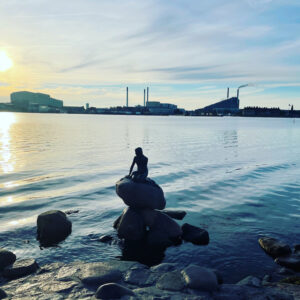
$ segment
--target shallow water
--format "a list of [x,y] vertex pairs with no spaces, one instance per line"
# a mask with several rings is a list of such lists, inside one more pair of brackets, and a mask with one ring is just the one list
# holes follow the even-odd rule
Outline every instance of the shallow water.
[[[249,274],[259,275],[277,268],[275,264],[260,248],[257,241],[261,235],[273,235],[291,244],[299,243],[300,215],[300,120],[286,119],[240,118],[229,117],[215,118],[136,116],[24,114],[20,113],[0,113],[0,245],[16,253],[19,258],[34,257],[41,264],[53,261],[70,261],[77,260],[96,261],[119,257],[122,253],[118,246],[99,243],[96,237],[113,231],[112,224],[125,206],[115,193],[114,185],[117,180],[127,174],[133,157],[135,148],[140,145],[149,159],[149,176],[162,186],[167,202],[167,208],[187,210],[187,215],[181,223],[187,222],[207,229],[210,234],[210,244],[206,246],[197,246],[187,243],[167,249],[164,262],[178,262],[184,265],[194,263],[220,270],[226,282],[234,282]],[[78,209],[80,213],[70,215],[73,225],[73,232],[59,247],[41,249],[35,239],[36,229],[35,222],[38,214],[51,209],[69,210]]]

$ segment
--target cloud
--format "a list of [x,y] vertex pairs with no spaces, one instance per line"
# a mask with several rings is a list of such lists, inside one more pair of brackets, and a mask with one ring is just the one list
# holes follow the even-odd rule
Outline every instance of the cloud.
[[[119,102],[123,92],[120,88],[128,85],[136,87],[136,92],[132,91],[132,103],[139,103],[143,87],[147,85],[156,87],[157,97],[164,95],[164,89],[169,90],[168,97],[174,96],[180,104],[179,94],[182,100],[189,96],[190,102],[197,106],[197,95],[203,86],[209,85],[216,87],[210,91],[212,99],[222,97],[224,88],[228,86],[236,87],[249,82],[254,82],[262,86],[297,83],[300,76],[300,65],[298,49],[300,44],[299,25],[282,14],[283,9],[293,9],[295,15],[299,6],[295,0],[260,0],[237,0],[185,1],[181,0],[169,1],[148,0],[142,1],[135,0],[93,1],[76,0],[71,2],[54,0],[50,3],[44,0],[29,0],[22,2],[12,0],[0,2],[0,20],[7,25],[0,28],[1,40],[0,48],[8,49],[15,62],[16,71],[5,79],[12,89],[21,86],[28,89],[44,89],[47,84],[59,81],[60,87],[52,87],[57,98],[75,99],[79,102],[81,98],[89,97],[100,103],[106,103],[106,95],[96,88],[107,84],[111,101]],[[80,94],[76,89],[76,97],[72,98],[72,88],[80,87]],[[0,90],[8,95],[10,88]],[[282,94],[282,102],[286,101]],[[51,94],[51,89],[46,89]]]

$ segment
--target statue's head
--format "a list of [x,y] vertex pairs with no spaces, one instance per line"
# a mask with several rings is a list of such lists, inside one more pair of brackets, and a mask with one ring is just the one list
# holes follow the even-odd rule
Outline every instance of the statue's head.
[[139,147],[135,149],[135,152],[137,156],[139,156],[143,155],[143,152],[141,147]]

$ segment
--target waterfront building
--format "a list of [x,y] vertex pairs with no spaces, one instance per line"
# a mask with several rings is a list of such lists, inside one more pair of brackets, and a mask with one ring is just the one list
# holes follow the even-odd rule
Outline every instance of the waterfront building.
[[61,100],[56,99],[49,97],[51,96],[46,94],[40,93],[34,93],[26,91],[22,91],[18,92],[15,92],[10,95],[11,100],[11,104],[18,110],[22,111],[35,112],[50,112],[55,111],[59,112],[60,110],[63,106],[63,101]]
[[239,112],[239,99],[236,97],[231,97],[231,98],[224,100],[218,102],[205,107],[204,108],[195,110],[195,114],[198,115],[218,115],[231,114],[235,114]]
[[161,103],[157,101],[148,101],[146,105],[150,114],[161,115],[170,115],[174,114],[177,109],[177,105],[166,103]]

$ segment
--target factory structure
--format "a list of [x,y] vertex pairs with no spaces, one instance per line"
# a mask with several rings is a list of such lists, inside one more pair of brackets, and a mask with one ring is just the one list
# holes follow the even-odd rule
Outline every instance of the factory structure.
[[237,93],[236,97],[229,97],[229,88],[227,88],[227,98],[218,102],[205,107],[200,109],[196,109],[195,111],[195,115],[204,115],[202,116],[209,115],[222,115],[237,114],[239,111],[239,89],[245,86],[242,86],[237,89]]
[[86,107],[82,106],[64,106],[62,100],[55,99],[46,94],[40,93],[36,93],[25,91],[15,92],[10,95],[10,103],[0,103],[0,111],[25,112],[48,113],[92,114],[105,114],[128,115],[176,115],[199,116],[229,116],[262,117],[292,117],[296,118],[300,117],[300,111],[294,110],[294,106],[290,104],[291,110],[282,110],[278,108],[256,107],[245,107],[242,109],[239,108],[240,104],[239,95],[240,89],[250,85],[246,84],[237,88],[236,96],[229,97],[229,88],[227,88],[227,95],[226,99],[220,101],[202,108],[190,111],[177,107],[177,105],[169,103],[164,103],[157,101],[149,101],[149,86],[143,90],[143,98],[140,105],[132,106],[129,105],[129,88],[126,86],[126,92],[125,105],[107,108],[101,108],[93,107],[86,103]]
[[63,101],[52,98],[49,95],[41,93],[35,93],[25,91],[15,92],[10,95],[11,100],[10,107],[20,111],[29,112],[61,112],[63,105]]

